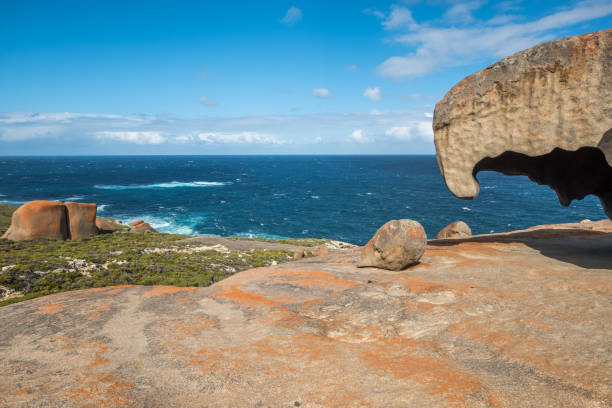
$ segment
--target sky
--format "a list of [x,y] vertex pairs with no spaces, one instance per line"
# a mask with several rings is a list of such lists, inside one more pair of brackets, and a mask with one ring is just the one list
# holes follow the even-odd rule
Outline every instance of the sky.
[[31,1],[0,2],[0,155],[199,154],[433,154],[432,112],[436,103],[459,80],[515,52],[548,40],[612,28],[612,0],[559,1],[533,0],[487,1],[483,0],[311,1],[120,1]]

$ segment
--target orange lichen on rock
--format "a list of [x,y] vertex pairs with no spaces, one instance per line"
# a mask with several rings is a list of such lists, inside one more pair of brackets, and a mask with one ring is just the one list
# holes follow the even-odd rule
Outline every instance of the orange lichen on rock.
[[186,287],[164,286],[154,286],[153,289],[149,290],[145,292],[145,296],[152,297],[161,296],[170,294],[174,294],[182,292],[193,293],[198,288],[192,287]]
[[410,339],[397,337],[378,342],[362,352],[362,358],[371,368],[391,373],[395,377],[409,379],[425,386],[431,394],[442,396],[446,401],[448,406],[467,406],[469,398],[480,400],[488,406],[499,407],[497,399],[488,387],[472,374],[461,369],[440,355],[440,349],[436,343],[417,341]]
[[49,305],[44,305],[39,307],[38,312],[40,314],[55,314],[62,310],[63,306],[62,304],[47,304]]
[[224,298],[232,300],[239,303],[254,304],[260,304],[268,306],[273,306],[283,304],[283,302],[275,301],[261,295],[243,291],[243,285],[239,284],[235,284],[218,292],[212,294],[212,296]]
[[134,387],[133,382],[127,381],[120,381],[116,376],[109,374],[92,374],[80,376],[77,380],[77,384],[82,385],[80,387],[62,392],[59,396],[69,400],[72,404],[87,408],[109,408],[123,406],[129,406],[133,404],[133,400],[128,396],[128,390]]

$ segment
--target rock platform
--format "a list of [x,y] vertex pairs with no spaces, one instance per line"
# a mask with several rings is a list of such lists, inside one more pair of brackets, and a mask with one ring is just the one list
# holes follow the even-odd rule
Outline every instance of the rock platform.
[[328,255],[242,272],[206,288],[123,286],[60,293],[0,308],[0,407],[170,407],[562,407],[604,407],[612,405],[612,223],[608,221],[538,227],[509,233],[448,240],[430,240],[420,264],[400,272],[356,267],[359,249],[330,250]]

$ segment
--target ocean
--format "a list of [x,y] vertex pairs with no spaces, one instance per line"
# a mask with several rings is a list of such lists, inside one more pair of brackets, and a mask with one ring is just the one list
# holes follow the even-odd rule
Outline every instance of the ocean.
[[475,234],[509,231],[540,224],[576,222],[586,218],[594,220],[606,218],[598,199],[592,195],[563,208],[550,188],[533,183],[523,176],[506,176],[492,172],[481,172],[478,176],[481,186],[480,195],[471,201],[457,199],[446,189],[434,156],[122,156],[58,157],[0,157],[0,203],[18,204],[37,199],[86,202],[98,204],[98,216],[112,217],[127,222],[142,218],[159,231],[186,234],[254,237],[324,237],[359,244],[365,244],[378,228],[389,220],[407,218],[420,222],[431,239],[446,225],[456,220],[466,221]]

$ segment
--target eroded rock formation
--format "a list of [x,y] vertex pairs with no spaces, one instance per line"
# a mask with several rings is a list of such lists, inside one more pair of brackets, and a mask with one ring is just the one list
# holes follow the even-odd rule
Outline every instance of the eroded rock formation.
[[97,208],[96,204],[90,203],[63,202],[56,201],[36,200],[25,203],[13,213],[10,227],[2,237],[14,241],[20,240],[49,239],[67,239],[85,237],[97,234],[98,230],[96,226],[96,214]]
[[97,205],[94,203],[65,202],[64,205],[67,210],[70,239],[86,237],[97,234],[98,230],[96,224]]
[[157,232],[152,226],[143,220],[137,220],[130,223],[129,224],[130,228],[131,226],[130,232],[133,233],[144,233]]
[[56,239],[66,239],[68,236],[67,211],[62,202],[54,201],[37,200],[25,203],[14,212],[12,216],[11,226],[2,237],[13,241],[22,240],[29,240],[45,238]]
[[470,199],[479,194],[479,184],[475,177],[479,171],[492,170],[511,175],[526,175],[535,182],[547,185],[554,189],[563,205],[568,205],[574,199],[581,199],[589,194],[598,195],[608,216],[612,217],[612,30],[605,30],[541,44],[508,57],[466,78],[453,87],[435,107],[433,127],[438,163],[449,190],[459,198]]

